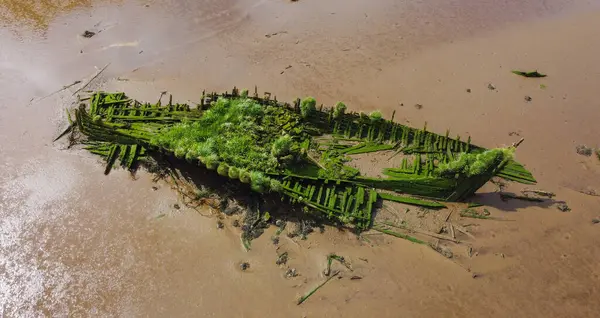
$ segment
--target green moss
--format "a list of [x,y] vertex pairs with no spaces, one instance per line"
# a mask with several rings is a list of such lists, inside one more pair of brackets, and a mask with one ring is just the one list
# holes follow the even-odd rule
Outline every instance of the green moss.
[[340,118],[345,112],[347,108],[345,104],[343,102],[339,102],[335,105],[333,113],[333,117],[336,119]]
[[205,161],[203,162],[207,168],[207,169],[212,170],[218,169],[217,168],[219,164],[218,157],[215,155],[211,155],[206,157],[205,156]]
[[[209,157],[213,159],[210,163],[210,168],[216,169],[213,160],[225,163],[230,166],[242,167],[252,171],[280,171],[284,168],[283,164],[290,163],[294,160],[280,161],[281,157],[290,156],[291,160],[297,156],[300,148],[298,142],[310,137],[304,132],[303,126],[297,124],[300,120],[300,116],[292,111],[268,105],[264,106],[252,99],[244,98],[220,98],[216,101],[211,103],[211,107],[205,111],[199,120],[179,123],[162,129],[160,134],[156,134],[151,140],[151,144],[173,151],[177,157],[181,158],[185,157],[191,160],[202,156],[204,165]],[[286,125],[292,122],[296,125]],[[287,131],[281,128],[287,127]]]
[[239,169],[237,167],[233,166],[230,166],[228,172],[228,177],[232,179],[238,179],[239,177]]
[[293,143],[291,136],[287,135],[284,135],[275,140],[275,141],[272,146],[271,150],[271,154],[275,157],[280,157],[285,156],[289,154]]
[[381,112],[377,110],[375,111],[374,111],[369,114],[369,118],[374,122],[381,121],[383,117]]
[[186,153],[186,149],[182,147],[177,147],[174,152],[174,155],[178,158],[183,159],[185,157]]
[[229,167],[226,163],[222,162],[221,162],[218,167],[217,169],[217,173],[222,176],[229,176]]
[[272,181],[261,172],[257,171],[251,171],[250,173],[251,187],[254,191],[259,192],[264,192],[270,189],[270,182]]
[[487,150],[481,153],[460,153],[457,159],[448,163],[440,163],[436,172],[440,176],[458,176],[462,175],[468,177],[485,174],[490,172],[502,164],[507,162],[512,159],[514,150],[510,148],[498,148],[496,149]]
[[271,179],[270,183],[270,187],[271,191],[278,192],[280,192],[283,188],[281,182],[277,181],[279,180]]
[[307,118],[314,114],[316,111],[316,100],[312,97],[307,97],[301,101],[300,108],[301,114],[303,118]]
[[250,174],[247,170],[241,169],[239,173],[239,178],[242,183],[244,183],[248,184],[251,182],[251,178]]

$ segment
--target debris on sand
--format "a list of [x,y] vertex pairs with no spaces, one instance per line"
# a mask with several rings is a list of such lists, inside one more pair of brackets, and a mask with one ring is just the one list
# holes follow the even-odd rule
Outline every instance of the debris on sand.
[[271,239],[271,240],[273,244],[274,245],[278,245],[280,241],[280,240],[279,236],[273,236]]
[[467,93],[471,93],[472,92],[470,88],[467,88],[466,91]]
[[287,264],[288,260],[288,252],[281,253],[283,254],[278,255],[278,257],[276,261],[276,265],[283,265]]
[[511,199],[515,199],[520,200],[534,202],[544,202],[544,199],[537,197],[533,197],[525,195],[523,196],[520,195],[516,195],[512,193],[500,193],[500,197],[502,201],[507,201]]
[[587,195],[593,196],[600,197],[600,193],[599,195],[595,190],[577,190],[577,192]]
[[351,277],[350,280],[361,280],[364,278],[361,276],[355,275]]
[[87,30],[83,32],[82,35],[85,38],[90,38],[96,35],[96,33],[92,31]]
[[479,211],[475,209],[471,208],[468,208],[461,211],[460,214],[461,217],[475,218],[478,219],[489,219],[491,214],[487,209],[483,209],[483,211]]
[[496,86],[491,83],[489,83],[488,86],[487,86],[489,90],[496,90]]
[[557,205],[557,209],[561,211],[562,212],[567,212],[571,211],[571,208],[565,203],[567,202],[559,202]]
[[334,259],[335,260],[339,262],[339,263],[343,265],[348,269],[352,271],[352,269],[349,263],[347,263],[344,257],[332,253],[327,256],[327,264],[326,268],[323,273],[325,276],[329,276],[331,272],[331,267]]
[[322,287],[327,283],[333,278],[337,276],[341,272],[337,271],[330,276],[324,281],[308,293],[303,296],[298,300],[297,305],[299,305],[306,301],[309,297],[313,295],[316,291]]
[[244,246],[246,250],[250,250],[251,242],[252,240],[257,238],[263,234],[265,229],[269,227],[269,215],[267,211],[261,216],[258,206],[253,209],[248,210],[244,219],[244,223],[242,226],[242,232],[241,239]]
[[404,239],[414,243],[421,244],[425,244],[427,243],[423,241],[414,237],[410,236],[406,234],[400,233],[390,230],[390,229],[375,225],[374,227],[373,225],[373,229],[382,233],[396,237]]
[[177,203],[173,205],[173,208],[177,210],[179,210],[181,208],[179,204],[178,205]]
[[531,189],[526,189],[521,191],[524,195],[533,194],[544,197],[546,197],[551,199],[552,198],[556,195],[555,193],[541,190]]
[[102,73],[106,70],[106,68],[112,63],[107,63],[104,67],[97,71],[95,75],[94,75],[83,85],[75,91],[72,95],[73,96],[74,96],[78,93],[83,90],[94,80]]
[[512,73],[517,75],[529,78],[539,78],[546,77],[547,75],[539,73],[538,71],[527,72],[515,70],[513,70]]
[[223,229],[224,227],[224,223],[220,220],[218,220],[217,223],[217,229]]
[[300,274],[298,274],[296,268],[288,268],[285,274],[286,279],[287,278],[291,278],[296,277]]
[[[300,220],[299,222],[290,224],[287,235],[289,238],[300,237],[301,240],[306,240],[309,234],[313,232],[316,225],[316,222],[313,220]],[[279,229],[283,230],[285,227],[285,225]]]
[[418,104],[418,103],[414,105],[415,108],[419,110],[423,108],[423,105],[422,104]]
[[507,185],[507,183],[499,179],[491,179],[490,182],[498,187],[496,192],[503,192]]
[[281,32],[276,32],[268,34],[265,34],[266,39],[267,38],[272,38],[270,37],[275,36],[281,34],[287,34],[287,31],[279,31]]
[[528,95],[527,94],[524,98],[525,102],[530,102],[532,101],[532,97]]
[[593,218],[592,221],[593,224],[599,224],[600,222],[600,218]]
[[68,85],[63,86],[62,88],[55,91],[39,99],[39,101],[40,101],[46,98],[50,97],[55,94],[62,92],[64,90],[71,88],[71,87],[81,83],[83,81],[79,80],[77,80],[72,83]]
[[593,153],[593,152],[592,148],[588,147],[585,145],[579,145],[576,147],[576,151],[579,155],[588,156],[588,157],[592,155]]
[[241,263],[240,264],[240,269],[243,271],[245,271],[249,269],[250,268],[250,264],[247,262],[243,262]]
[[440,245],[436,243],[437,244],[430,244],[430,247],[437,252],[445,257],[450,259],[453,258],[453,254],[451,250],[448,248]]

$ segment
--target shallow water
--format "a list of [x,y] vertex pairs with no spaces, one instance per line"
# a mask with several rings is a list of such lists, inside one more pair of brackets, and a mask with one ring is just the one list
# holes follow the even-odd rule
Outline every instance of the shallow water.
[[[597,308],[600,250],[594,242],[599,229],[589,222],[598,214],[598,198],[578,194],[577,189],[600,189],[598,160],[577,155],[573,148],[580,143],[598,147],[598,115],[595,98],[600,70],[595,60],[600,51],[597,3],[584,1],[510,2],[477,1],[425,2],[378,1],[377,5],[364,1],[169,1],[40,1],[36,7],[22,6],[29,1],[1,1],[0,62],[0,300],[2,316],[250,316],[381,316],[385,317],[478,316],[510,317],[559,316],[591,317]],[[531,168],[543,187],[555,192],[574,209],[571,213],[559,213],[555,208],[501,202],[490,189],[483,189],[478,199],[488,204],[495,215],[514,222],[483,222],[476,230],[477,241],[472,244],[479,256],[465,260],[472,273],[426,248],[374,235],[369,245],[357,240],[354,235],[332,229],[297,243],[282,237],[282,248],[276,252],[267,232],[245,253],[236,230],[226,221],[226,230],[216,230],[216,218],[207,218],[190,209],[173,209],[179,198],[168,185],[160,183],[156,192],[150,176],[140,172],[135,179],[119,169],[104,177],[99,159],[51,140],[67,125],[63,110],[73,104],[72,89],[43,98],[76,80],[86,80],[109,62],[109,66],[90,87],[123,90],[135,98],[154,100],[165,89],[180,101],[197,100],[202,89],[219,90],[257,85],[284,99],[310,94],[327,104],[343,98],[352,108],[369,111],[377,108],[389,115],[395,109],[400,120],[442,132],[446,129],[473,136],[476,143],[491,147],[514,142],[513,131],[526,138],[516,157]],[[320,282],[325,255],[331,251],[349,257],[363,280],[351,281],[347,276],[326,286],[300,307],[293,301]],[[540,84],[509,75],[509,69],[532,67],[551,75]],[[284,279],[285,269],[275,265],[276,255],[289,250],[291,263],[302,274],[295,279]],[[79,36],[85,29],[98,33],[89,40]],[[251,271],[241,272],[237,264],[250,261]],[[498,90],[489,92],[487,84],[494,83]],[[523,101],[525,94],[534,98],[530,104]]]

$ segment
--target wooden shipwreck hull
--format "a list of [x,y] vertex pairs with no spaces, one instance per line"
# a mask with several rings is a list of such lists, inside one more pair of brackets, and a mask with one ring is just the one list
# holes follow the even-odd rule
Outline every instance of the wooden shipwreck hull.
[[[473,145],[470,139],[450,138],[448,131],[443,136],[423,129],[416,129],[382,118],[379,112],[369,114],[346,112],[346,106],[339,102],[335,107],[317,109],[314,99],[297,100],[291,104],[279,102],[268,95],[261,97],[234,89],[230,94],[203,94],[200,104],[193,107],[186,104],[173,104],[170,97],[167,105],[143,103],[130,99],[123,93],[96,92],[89,97],[89,107],[83,104],[75,111],[74,127],[86,136],[86,149],[107,159],[106,174],[118,160],[122,166],[133,169],[139,159],[152,152],[168,152],[202,168],[216,170],[219,175],[250,184],[251,189],[260,192],[277,192],[294,203],[300,203],[329,217],[355,226],[360,230],[370,228],[377,201],[386,200],[443,209],[445,201],[461,201],[472,195],[494,176],[522,183],[536,183],[530,172],[512,158],[513,149],[487,149]],[[387,166],[380,170],[384,177],[364,175],[360,168],[350,166],[354,157],[367,154],[384,158]]]

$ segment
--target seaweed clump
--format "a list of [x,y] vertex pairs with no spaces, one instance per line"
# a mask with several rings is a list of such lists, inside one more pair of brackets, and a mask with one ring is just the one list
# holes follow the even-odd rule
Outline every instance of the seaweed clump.
[[281,125],[293,120],[300,121],[296,113],[284,112],[274,106],[264,106],[250,98],[240,98],[236,99],[218,98],[203,114],[197,121],[180,123],[165,127],[151,139],[151,143],[173,152],[177,157],[192,160],[198,160],[209,169],[216,170],[219,175],[239,180],[245,183],[251,183],[252,189],[259,192],[280,190],[280,184],[264,174],[268,172],[280,172],[285,165],[297,161],[300,154],[301,141],[307,138],[301,127],[293,129],[282,129]]
[[514,149],[510,148],[497,148],[495,149],[487,150],[481,153],[463,153],[459,154],[458,158],[447,163],[440,163],[437,172],[440,176],[453,176],[457,178],[461,176],[471,177],[486,174],[492,169],[494,169],[513,158]]

